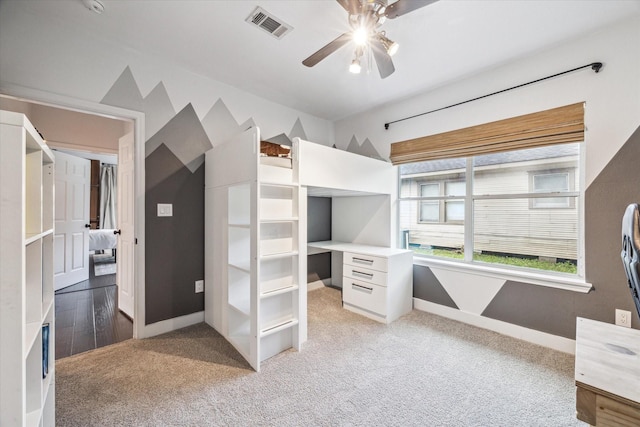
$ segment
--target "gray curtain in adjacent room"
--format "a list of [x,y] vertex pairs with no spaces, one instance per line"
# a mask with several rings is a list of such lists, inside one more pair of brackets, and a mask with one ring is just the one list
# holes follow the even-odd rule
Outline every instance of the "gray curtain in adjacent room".
[[100,172],[100,229],[116,229],[117,227],[116,217],[117,207],[117,165],[102,164]]

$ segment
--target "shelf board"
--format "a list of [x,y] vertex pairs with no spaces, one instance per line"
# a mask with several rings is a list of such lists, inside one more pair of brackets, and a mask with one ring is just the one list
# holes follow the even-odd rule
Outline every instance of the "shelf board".
[[296,256],[299,254],[298,251],[289,251],[291,252],[287,252],[272,254],[259,256],[261,260],[270,260],[284,258]]
[[247,298],[247,301],[243,301],[239,304],[235,304],[230,302],[228,304],[229,308],[232,309],[241,315],[246,317],[250,317],[250,308],[248,307],[241,307],[245,305],[249,307],[249,302]]
[[53,228],[51,228],[39,233],[35,233],[27,234],[25,237],[25,246],[26,246],[39,240],[50,234],[53,234]]
[[260,181],[259,184],[264,186],[279,187],[292,188],[296,188],[300,186],[296,183],[284,183],[280,182],[264,181]]
[[247,360],[249,360],[249,335],[229,335],[229,341],[243,357]]
[[228,264],[228,266],[233,268],[239,271],[249,274],[251,273],[250,266],[250,262],[248,262],[242,265],[231,263]]
[[295,291],[299,289],[299,285],[290,285],[261,293],[260,296],[261,299],[267,298],[278,295],[286,293]]
[[292,317],[287,319],[276,322],[278,323],[273,324],[261,329],[260,334],[261,338],[281,331],[292,327],[298,325],[299,320]]
[[30,322],[25,325],[24,348],[24,353],[23,353],[25,357],[31,350],[42,327],[42,322]]
[[52,392],[50,387],[52,382],[53,374],[53,365],[50,360],[49,366],[49,370],[47,376],[42,380],[43,382],[42,397],[42,402],[46,402],[47,396],[48,398],[48,393]]
[[297,217],[277,217],[273,218],[261,218],[260,221],[262,223],[271,223],[290,222],[294,222],[299,220],[299,218]]
[[25,426],[28,427],[36,427],[39,425],[42,411],[40,407],[37,409],[27,413],[26,416],[26,421]]
[[52,309],[54,301],[54,294],[53,291],[47,301],[43,301],[43,305],[42,324],[47,323],[46,319]]
[[239,228],[248,229],[250,228],[250,224],[242,223],[229,223],[228,226],[230,227]]

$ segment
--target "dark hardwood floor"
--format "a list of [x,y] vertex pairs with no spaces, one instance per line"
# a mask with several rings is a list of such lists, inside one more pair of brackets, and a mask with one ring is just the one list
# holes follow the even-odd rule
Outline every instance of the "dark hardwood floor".
[[117,309],[117,290],[115,274],[100,276],[95,276],[93,260],[90,256],[90,279],[62,289],[55,293],[55,310],[56,320],[55,325],[56,359],[58,359],[132,338],[133,332],[133,326],[132,321]]

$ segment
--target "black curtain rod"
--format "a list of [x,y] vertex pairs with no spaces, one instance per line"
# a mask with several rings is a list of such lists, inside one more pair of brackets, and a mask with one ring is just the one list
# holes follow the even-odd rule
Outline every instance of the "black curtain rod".
[[481,99],[505,92],[522,87],[539,82],[589,67],[597,73],[599,72],[603,65],[601,62],[593,62],[593,63],[585,65],[568,70],[535,80],[515,86],[495,92],[457,103],[422,113],[396,120],[384,124],[385,129],[388,130],[390,125],[396,123],[432,113],[450,108]]

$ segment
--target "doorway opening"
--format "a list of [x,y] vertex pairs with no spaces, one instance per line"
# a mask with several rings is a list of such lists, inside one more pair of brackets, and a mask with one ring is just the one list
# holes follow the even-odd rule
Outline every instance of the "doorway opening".
[[[54,153],[58,164],[58,155],[85,165],[72,167],[61,160],[61,168],[56,170],[56,228],[54,239],[56,276],[72,273],[72,278],[59,286],[56,278],[56,359],[131,338],[144,337],[144,262],[136,262],[144,257],[143,237],[144,225],[144,165],[143,114],[111,107],[78,102],[80,110],[67,100],[59,104],[51,100],[41,101],[0,94],[0,109],[24,113],[43,136]],[[90,183],[92,162],[98,169],[96,174],[100,177],[104,165],[112,173],[122,168],[125,175],[119,177],[124,187],[113,192],[111,204],[117,211],[101,211],[104,207],[91,191],[96,183]],[[68,170],[71,175],[86,172],[87,184],[57,182],[63,169]],[[99,243],[97,247],[89,247],[89,230],[111,233],[110,243]],[[77,222],[78,230],[66,230],[57,223],[68,213],[69,223]],[[105,222],[107,215],[112,219]]]

